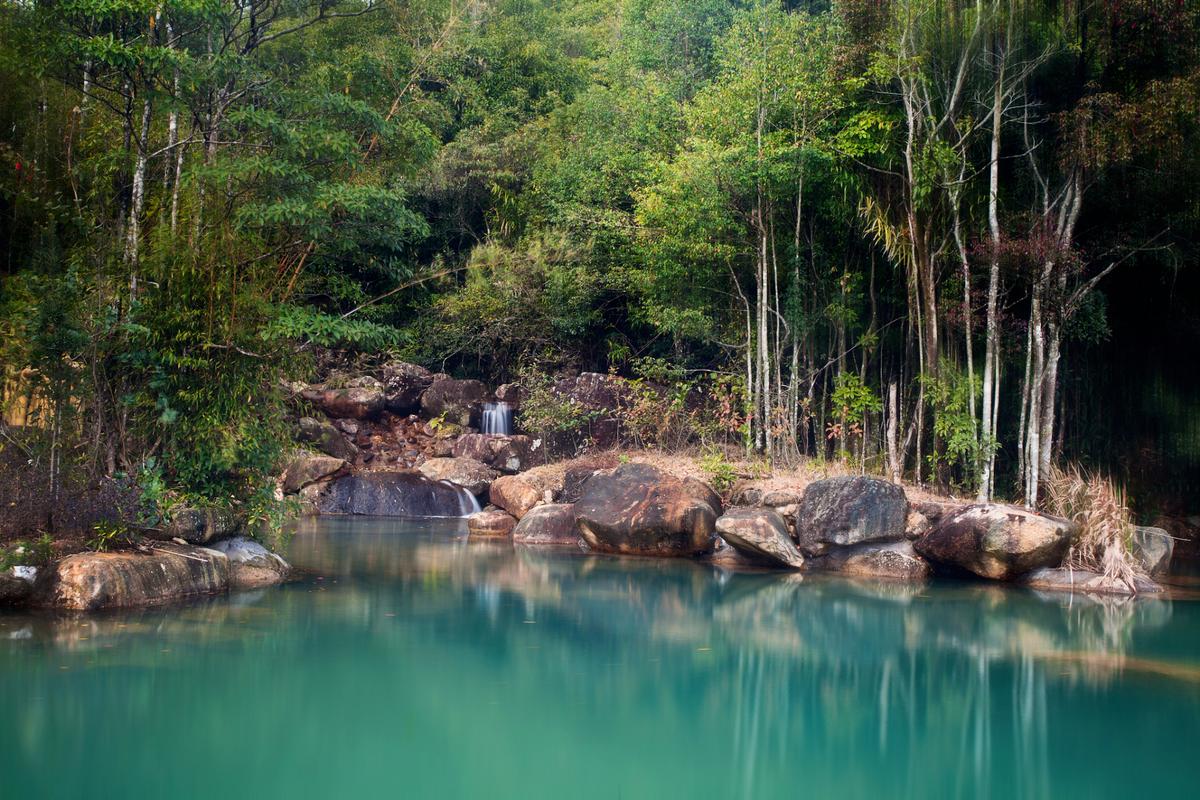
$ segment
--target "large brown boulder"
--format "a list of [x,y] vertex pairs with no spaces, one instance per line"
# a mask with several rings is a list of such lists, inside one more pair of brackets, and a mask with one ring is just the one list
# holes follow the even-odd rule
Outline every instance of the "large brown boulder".
[[258,588],[278,584],[286,579],[290,571],[290,566],[283,558],[252,539],[239,536],[216,543],[213,548],[227,557],[230,565],[230,587],[245,589]]
[[516,518],[503,510],[484,510],[468,516],[467,522],[468,531],[471,536],[490,537],[505,537],[511,534],[517,522]]
[[544,501],[545,489],[525,474],[520,475],[502,476],[493,481],[489,488],[489,498],[491,503],[505,510],[519,520],[533,508]]
[[496,470],[475,459],[450,457],[452,458],[434,458],[422,463],[418,470],[428,478],[435,481],[445,481],[461,487],[475,495],[486,493],[491,483],[500,475]]
[[1036,569],[1059,566],[1070,544],[1075,527],[1066,520],[1034,513],[1017,507],[1000,505],[971,505],[944,518],[914,543],[916,552],[934,564],[935,568],[952,571],[966,571],[982,577],[997,580],[1011,580]]
[[807,565],[814,571],[835,572],[850,576],[912,581],[922,581],[928,578],[932,571],[929,563],[915,552],[911,542],[906,540],[886,543],[868,543],[844,547],[832,547],[823,555],[810,560]]
[[318,406],[328,416],[334,418],[368,419],[376,416],[385,409],[386,399],[383,384],[370,377],[356,379],[348,386],[341,388],[310,387],[301,392],[302,397]]
[[226,591],[229,585],[230,567],[229,558],[212,549],[164,545],[155,548],[154,554],[126,552],[100,553],[83,553],[69,556],[39,571],[32,601],[35,605],[75,610],[88,610],[161,604],[189,597]]
[[650,465],[633,463],[620,466],[611,472],[600,472],[589,478],[575,507],[580,531],[590,548],[602,552],[643,555],[688,556],[707,552],[713,548],[718,511],[712,507],[707,493],[698,491],[696,485],[682,480]]
[[306,486],[328,478],[343,469],[346,465],[346,460],[325,455],[301,454],[293,458],[285,470],[282,481],[282,487],[285,494],[293,494],[297,493]]
[[804,559],[789,535],[786,523],[778,513],[771,509],[755,508],[733,508],[716,520],[716,530],[725,541],[749,559],[774,566],[798,569],[804,566]]
[[422,393],[420,402],[422,411],[429,418],[441,418],[445,421],[464,426],[468,426],[479,419],[482,404],[487,398],[488,392],[481,382],[474,380],[459,380],[451,378],[438,378]]
[[388,410],[398,414],[407,414],[419,408],[421,395],[432,383],[434,379],[433,373],[418,365],[400,361],[394,361],[384,365],[381,371],[383,376],[382,382],[385,394],[385,405]]
[[573,504],[548,504],[535,507],[522,517],[513,530],[513,542],[519,544],[580,546],[581,540],[576,524],[575,511]]
[[475,459],[503,472],[512,473],[522,472],[532,466],[534,454],[534,441],[530,436],[520,435],[468,434],[462,436],[455,442],[452,452],[454,457],[465,457]]
[[807,554],[821,554],[833,545],[845,546],[869,542],[895,541],[904,538],[908,506],[903,488],[896,484],[869,477],[858,476],[829,478],[808,484],[796,512],[796,532],[800,549]]
[[326,455],[352,462],[357,456],[359,451],[336,427],[328,422],[309,417],[301,417],[298,424],[300,440],[311,444],[318,450]]

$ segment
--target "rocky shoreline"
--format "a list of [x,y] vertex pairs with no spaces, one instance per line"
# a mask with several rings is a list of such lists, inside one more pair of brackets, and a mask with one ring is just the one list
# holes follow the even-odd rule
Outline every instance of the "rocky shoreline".
[[[581,455],[578,436],[553,441],[524,432],[485,434],[478,430],[485,402],[500,402],[520,408],[518,388],[507,384],[492,392],[479,382],[436,375],[416,365],[394,362],[373,374],[294,388],[301,407],[295,422],[297,447],[279,478],[278,497],[295,497],[306,514],[465,517],[470,537],[510,541],[516,546],[565,547],[601,554],[705,559],[721,569],[774,569],[918,583],[940,575],[1057,590],[1125,594],[1161,592],[1153,577],[1165,574],[1172,556],[1173,538],[1157,528],[1135,528],[1130,548],[1143,574],[1131,585],[1113,582],[1096,573],[1067,569],[1064,562],[1076,533],[1073,523],[1012,506],[967,504],[948,500],[909,499],[905,487],[865,475],[833,477],[810,481],[742,481],[723,498],[706,482],[605,451],[619,439],[622,380],[613,376],[587,373],[558,381],[552,391],[587,413],[587,455]],[[150,605],[283,581],[290,570],[284,559],[242,534],[243,524],[227,509],[182,509],[138,551],[72,554],[32,574],[0,574],[0,604],[85,610]]]

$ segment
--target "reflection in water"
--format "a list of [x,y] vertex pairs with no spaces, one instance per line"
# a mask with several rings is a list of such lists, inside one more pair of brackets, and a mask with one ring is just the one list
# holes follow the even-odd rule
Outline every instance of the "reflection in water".
[[[1194,602],[1097,600],[964,584],[913,587],[798,575],[726,573],[698,562],[605,557],[468,540],[460,523],[338,519],[305,522],[290,551],[304,578],[279,590],[237,595],[179,609],[80,617],[0,616],[0,740],[6,782],[33,796],[78,796],[97,784],[139,795],[208,796],[377,796],[392,788],[408,796],[487,797],[1032,797],[1184,794],[1190,744],[1200,729],[1200,615]],[[238,757],[237,781],[197,768]]]

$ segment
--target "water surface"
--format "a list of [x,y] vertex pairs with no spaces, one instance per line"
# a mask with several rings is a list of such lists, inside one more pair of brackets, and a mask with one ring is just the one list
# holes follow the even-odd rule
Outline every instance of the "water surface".
[[1200,734],[1200,604],[1184,600],[1095,601],[986,586],[944,583],[924,588],[776,574],[730,574],[695,562],[608,558],[467,540],[460,521],[333,520],[305,521],[291,548],[292,562],[308,572],[284,587],[168,609],[76,617],[0,614],[0,785],[6,798],[133,797],[211,798],[394,797],[433,798],[1116,797],[1191,796],[1195,742]]

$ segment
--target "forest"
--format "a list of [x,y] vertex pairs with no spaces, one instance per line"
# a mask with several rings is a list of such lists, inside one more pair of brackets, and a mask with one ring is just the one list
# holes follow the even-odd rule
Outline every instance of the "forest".
[[291,386],[338,364],[400,357],[442,373],[535,387],[546,375],[606,371],[656,387],[655,419],[678,415],[679,429],[644,437],[648,446],[726,447],[775,464],[842,459],[889,478],[1036,506],[1054,466],[1073,462],[1122,482],[1139,515],[1200,513],[1200,383],[1194,355],[1200,351],[1200,5],[1183,0],[254,0],[4,0],[0,6],[0,464],[36,483],[51,503],[68,488],[109,479],[267,508],[287,436]]

